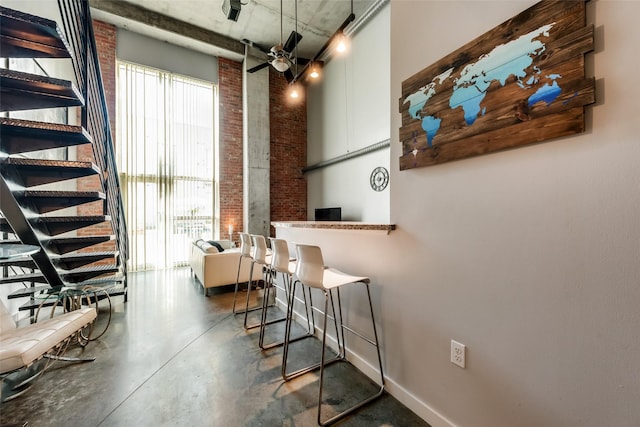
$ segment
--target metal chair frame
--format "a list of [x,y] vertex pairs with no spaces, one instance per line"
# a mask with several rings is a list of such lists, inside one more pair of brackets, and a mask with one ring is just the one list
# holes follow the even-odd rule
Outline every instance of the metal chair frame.
[[[323,263],[321,250],[318,246],[302,245],[296,245],[297,260],[296,277],[291,294],[291,298],[295,298],[295,286],[298,282],[304,287],[321,289],[325,297],[323,316],[322,349],[320,362],[290,373],[286,373],[291,327],[291,320],[288,316],[284,345],[282,374],[285,381],[315,370],[320,368],[320,377],[318,397],[318,411],[317,420],[319,425],[326,426],[334,423],[381,396],[385,386],[381,355],[370,291],[370,278],[351,276],[337,270],[326,268]],[[345,330],[361,338],[376,348],[380,376],[379,389],[376,393],[332,417],[322,422],[322,401],[324,386],[324,368],[329,364],[340,361],[346,360]],[[361,283],[365,286],[371,318],[374,339],[372,339],[353,329],[343,323],[342,307],[340,293],[340,287],[351,283]],[[337,356],[326,361],[327,332],[327,321],[331,317],[335,327],[338,348]],[[338,303],[337,316],[334,298],[334,290],[337,295]],[[330,301],[333,316],[328,315]]]
[[[281,239],[270,238],[272,252],[269,278],[272,282],[267,287],[265,293],[263,315],[260,330],[259,344],[260,348],[264,350],[284,345],[284,338],[280,341],[264,344],[265,331],[267,325],[281,321],[285,321],[293,315],[293,305],[296,300],[291,298],[292,286],[291,280],[292,276],[291,263],[294,262],[289,255],[288,246],[286,241]],[[275,288],[279,289],[284,292],[286,300],[286,314],[284,318],[280,318],[272,322],[266,322],[266,303],[269,299],[270,293]],[[295,341],[313,336],[315,332],[315,324],[313,321],[313,316],[309,314],[309,307],[312,307],[311,293],[309,289],[309,296],[307,302],[307,294],[303,287],[303,299],[296,299],[304,305],[307,325],[307,331],[303,335],[290,339],[290,341]],[[277,286],[277,274],[282,273],[284,287]],[[288,307],[292,307],[290,311]]]
[[[249,308],[248,305],[242,310],[236,310],[237,295],[239,288],[239,282],[241,267],[243,260],[248,258],[250,262],[253,260],[251,252],[252,252],[251,236],[247,233],[239,233],[241,241],[240,252],[241,252],[238,264],[237,276],[234,293],[232,311],[234,315],[241,314],[245,314],[245,325],[246,323],[246,310],[253,311],[260,309],[262,306],[257,306]],[[249,278],[247,293],[247,300],[253,283],[252,273]]]
[[[244,312],[244,321],[243,325],[246,330],[260,327],[265,320],[268,303],[268,290],[271,284],[270,257],[267,249],[265,237],[263,235],[250,235],[251,243],[251,257],[250,278],[253,278],[254,265],[258,264],[262,266],[263,272],[264,287],[262,304],[252,309],[249,308],[250,294],[250,289],[248,289],[246,299],[246,306]],[[259,322],[248,326],[248,313],[255,310],[262,310]],[[269,320],[268,324],[274,323],[286,319],[285,318]]]

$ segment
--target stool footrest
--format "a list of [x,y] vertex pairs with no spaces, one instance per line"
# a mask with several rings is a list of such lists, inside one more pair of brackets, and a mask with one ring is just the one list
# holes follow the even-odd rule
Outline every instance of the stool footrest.
[[[262,350],[266,350],[272,348],[284,345],[284,340],[282,341],[276,342],[264,345],[265,344],[261,344],[260,346]],[[307,333],[300,336],[296,337],[290,339],[289,342],[293,342],[301,340],[307,338],[314,337],[314,335],[310,333]]]
[[[292,379],[307,373],[321,368],[322,364],[321,361],[317,363],[287,374],[283,371],[282,376],[285,381]],[[344,355],[338,355],[333,358],[325,361],[324,366],[327,366],[333,363],[338,362],[344,360]]]

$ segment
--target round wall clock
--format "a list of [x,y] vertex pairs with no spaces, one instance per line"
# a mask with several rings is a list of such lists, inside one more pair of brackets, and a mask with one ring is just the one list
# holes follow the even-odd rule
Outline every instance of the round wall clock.
[[370,182],[371,188],[377,191],[381,191],[385,189],[389,181],[389,174],[387,169],[383,167],[376,167],[372,172],[370,178]]

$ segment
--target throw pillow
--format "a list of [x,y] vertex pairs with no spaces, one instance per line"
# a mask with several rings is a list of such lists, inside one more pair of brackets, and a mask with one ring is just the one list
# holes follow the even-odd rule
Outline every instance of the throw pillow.
[[218,251],[216,247],[212,245],[207,242],[206,242],[201,246],[201,250],[206,253],[218,253]]
[[217,248],[218,252],[223,252],[224,250],[224,248],[217,242],[212,240],[207,242],[209,243]]

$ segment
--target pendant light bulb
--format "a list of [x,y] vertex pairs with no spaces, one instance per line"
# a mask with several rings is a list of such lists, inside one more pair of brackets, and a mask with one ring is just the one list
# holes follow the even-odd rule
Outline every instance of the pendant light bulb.
[[338,36],[337,41],[336,47],[336,51],[340,53],[344,53],[347,49],[347,43],[346,38],[343,33]]
[[311,78],[316,79],[320,76],[317,65],[313,64],[311,68],[310,75]]

